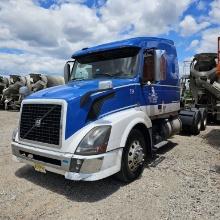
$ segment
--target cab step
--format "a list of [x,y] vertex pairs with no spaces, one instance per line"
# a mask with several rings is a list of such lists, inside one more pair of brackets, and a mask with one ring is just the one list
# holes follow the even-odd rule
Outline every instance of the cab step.
[[157,144],[153,146],[153,150],[155,151],[166,145],[168,142],[169,141],[163,141],[161,142],[160,142]]

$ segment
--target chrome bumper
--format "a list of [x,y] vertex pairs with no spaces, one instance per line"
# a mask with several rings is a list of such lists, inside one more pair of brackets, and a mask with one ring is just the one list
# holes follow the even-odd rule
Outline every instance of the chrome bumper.
[[[46,170],[60,174],[65,176],[65,178],[70,179],[79,180],[87,177],[92,174],[100,171],[103,163],[104,156],[98,155],[96,158],[87,156],[88,157],[82,156],[76,156],[73,154],[68,153],[64,153],[35,148],[30,146],[25,146],[15,142],[13,142],[11,146],[13,156],[16,161],[23,162],[29,164],[33,166],[36,164],[40,164],[44,166]],[[79,178],[79,173],[81,177]]]

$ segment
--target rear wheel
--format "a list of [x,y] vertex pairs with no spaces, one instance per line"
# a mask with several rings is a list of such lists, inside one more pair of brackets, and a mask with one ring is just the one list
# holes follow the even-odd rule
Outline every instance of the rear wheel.
[[201,130],[205,130],[207,125],[207,112],[205,108],[200,108],[202,109],[199,109],[201,113]]
[[145,140],[142,133],[138,130],[137,129],[133,129],[130,133],[126,143],[125,149],[124,147],[123,152],[121,164],[121,171],[117,174],[117,178],[124,182],[130,182],[136,179],[140,176],[142,172],[144,167],[144,163],[146,152],[146,145]]
[[9,110],[8,104],[6,102],[4,108],[5,110]]

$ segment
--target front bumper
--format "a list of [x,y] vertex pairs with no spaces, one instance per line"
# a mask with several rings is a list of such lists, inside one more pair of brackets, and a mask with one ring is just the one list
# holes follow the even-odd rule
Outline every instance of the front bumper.
[[92,181],[101,179],[106,177],[112,175],[120,170],[121,162],[122,149],[118,149],[113,151],[98,155],[86,156],[75,155],[71,153],[62,153],[57,151],[44,149],[33,147],[15,142],[11,143],[13,158],[16,161],[25,163],[33,166],[39,164],[43,166],[45,170],[59,174],[64,175],[66,179],[75,180],[81,180]]

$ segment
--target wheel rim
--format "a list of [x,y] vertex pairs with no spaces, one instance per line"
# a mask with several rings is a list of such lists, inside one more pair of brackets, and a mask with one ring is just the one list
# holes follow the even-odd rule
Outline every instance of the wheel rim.
[[132,142],[129,149],[128,156],[128,167],[131,172],[133,172],[143,163],[144,159],[143,148],[138,140],[136,140]]
[[201,120],[200,120],[197,125],[198,130],[202,129],[201,128]]
[[203,122],[204,128],[207,124],[207,117],[204,118],[204,124]]

